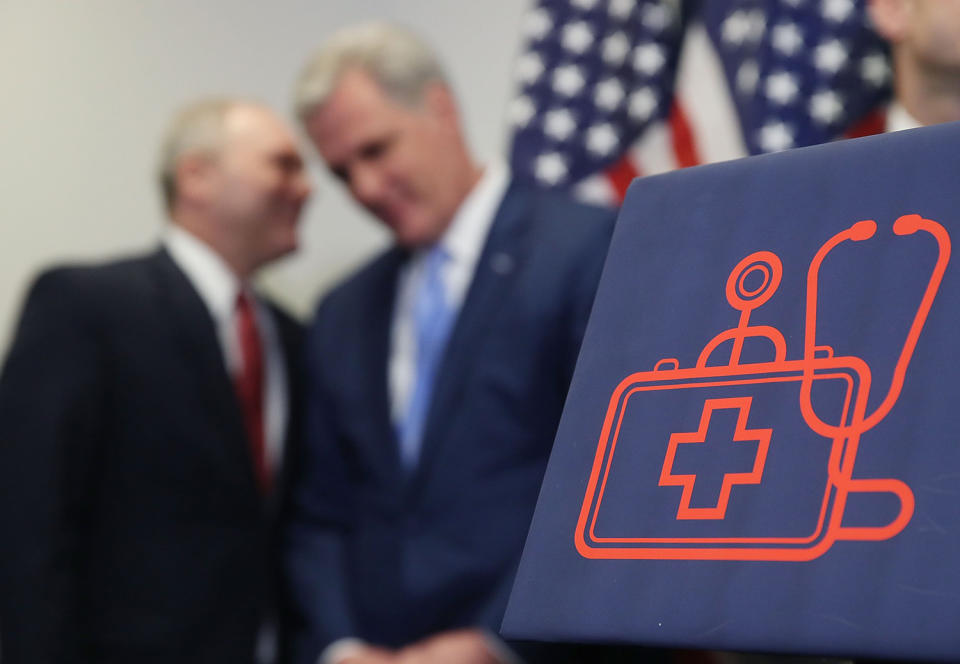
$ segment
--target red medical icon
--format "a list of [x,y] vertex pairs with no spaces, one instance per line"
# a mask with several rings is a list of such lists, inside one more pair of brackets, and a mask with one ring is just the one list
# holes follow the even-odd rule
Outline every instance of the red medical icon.
[[[660,486],[679,486],[683,487],[679,508],[676,515],[676,519],[721,519],[725,517],[731,489],[736,484],[760,484],[772,432],[770,428],[751,430],[746,428],[752,397],[738,397],[722,399],[709,399],[705,401],[702,417],[697,431],[686,433],[674,433],[670,438],[659,483]],[[673,467],[678,445],[685,444],[704,443],[711,423],[711,417],[714,411],[720,409],[734,409],[738,411],[737,424],[733,437],[734,441],[754,441],[758,443],[752,470],[747,472],[724,474],[718,500],[715,507],[691,507],[691,497],[697,478],[695,474],[677,474],[673,472]]]
[[[652,370],[630,374],[615,388],[608,406],[575,533],[577,551],[586,558],[803,561],[821,556],[836,540],[884,541],[900,533],[913,516],[914,497],[910,487],[897,478],[853,477],[860,438],[887,416],[900,396],[906,371],[950,258],[950,237],[941,224],[912,213],[898,218],[893,225],[895,235],[927,233],[938,243],[938,257],[897,361],[887,395],[874,411],[867,413],[872,374],[866,362],[857,356],[835,356],[832,347],[816,343],[819,271],[826,256],[843,242],[861,242],[874,236],[877,227],[874,221],[861,221],[831,237],[816,253],[807,271],[803,353],[800,359],[788,360],[785,336],[772,326],[750,324],[751,312],[774,296],[784,274],[779,256],[765,250],[751,254],[735,266],[726,282],[726,299],[740,314],[738,325],[711,338],[692,367],[680,368],[677,358],[660,359]],[[619,439],[629,407],[679,390],[700,412],[697,426],[676,427],[668,436],[651,442],[664,450],[657,485],[643,490],[679,493],[665,532],[614,532],[598,525],[604,499],[614,482],[610,479],[617,447],[638,442]],[[796,523],[798,532],[767,534],[734,530],[728,511],[733,494],[766,487],[764,473],[772,445],[803,444],[821,450],[825,467],[818,471],[817,510]],[[699,476],[676,469],[679,451],[705,442],[714,417],[724,409],[737,414],[731,443],[756,448],[751,469],[724,472],[715,505],[692,505],[691,498]],[[763,426],[762,414],[750,393],[778,388],[793,395],[809,440],[796,441],[797,431],[778,439],[778,432]],[[848,499],[855,494],[882,494],[893,498],[898,506],[895,517],[883,525],[842,525]],[[774,360],[760,363],[740,362],[745,340],[764,339],[772,346]],[[813,394],[829,385],[842,396],[835,415],[818,415]],[[729,359],[723,366],[709,363],[716,350],[725,343],[731,346]],[[717,389],[732,391],[733,396],[716,398]],[[782,505],[792,504],[781,496]]]

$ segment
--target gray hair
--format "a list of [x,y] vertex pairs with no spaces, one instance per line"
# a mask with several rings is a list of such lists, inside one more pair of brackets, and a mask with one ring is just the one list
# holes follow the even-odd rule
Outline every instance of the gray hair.
[[177,194],[175,170],[179,161],[186,154],[201,154],[216,155],[222,147],[226,116],[234,108],[247,103],[237,99],[225,98],[211,98],[195,102],[180,110],[169,127],[162,143],[159,157],[158,174],[163,201],[168,211],[172,210]]
[[329,98],[342,74],[349,69],[359,69],[370,75],[392,99],[415,108],[422,100],[424,90],[432,81],[446,84],[447,78],[435,54],[421,38],[408,30],[395,25],[384,23],[368,23],[345,28],[334,33],[304,67],[295,88],[295,113],[304,124],[313,112]]

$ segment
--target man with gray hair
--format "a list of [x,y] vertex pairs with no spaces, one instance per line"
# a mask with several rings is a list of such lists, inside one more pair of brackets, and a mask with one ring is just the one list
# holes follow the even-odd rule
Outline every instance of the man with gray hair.
[[41,274],[31,289],[0,380],[0,641],[3,664],[106,663],[110,664],[269,662],[277,567],[274,518],[285,481],[282,470],[296,419],[290,411],[297,390],[299,326],[252,291],[250,280],[259,267],[296,249],[299,214],[310,190],[295,142],[288,128],[268,109],[256,103],[218,99],[199,102],[178,115],[161,152],[160,181],[169,217],[160,248],[148,254],[94,266],[59,267]]
[[389,228],[395,244],[333,290],[319,305],[308,339],[308,396],[304,453],[293,492],[295,509],[287,546],[288,589],[299,623],[297,662],[418,662],[471,663],[534,661],[535,653],[496,638],[556,430],[609,241],[614,214],[514,182],[504,164],[477,165],[466,143],[453,93],[435,56],[415,35],[394,26],[377,24],[348,28],[333,36],[304,69],[296,90],[297,113],[322,159],[356,201]]

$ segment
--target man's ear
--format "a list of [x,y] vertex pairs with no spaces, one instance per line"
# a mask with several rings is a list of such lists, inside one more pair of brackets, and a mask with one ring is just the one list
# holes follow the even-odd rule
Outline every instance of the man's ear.
[[197,152],[195,153],[188,153],[180,157],[174,170],[177,195],[177,199],[181,201],[191,201],[196,202],[209,199],[215,175],[215,169],[213,157],[207,154]]
[[868,9],[873,24],[879,34],[892,44],[896,44],[904,39],[908,29],[910,11],[909,0],[869,0]]
[[424,94],[424,107],[435,117],[441,120],[444,125],[455,128],[459,131],[459,111],[453,93],[445,83],[439,82],[432,82],[426,88]]

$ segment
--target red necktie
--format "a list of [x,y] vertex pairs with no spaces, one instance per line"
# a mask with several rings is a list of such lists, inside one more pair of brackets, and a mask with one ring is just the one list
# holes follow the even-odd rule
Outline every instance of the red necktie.
[[263,406],[264,378],[262,345],[258,331],[253,306],[243,290],[237,296],[237,329],[242,361],[240,369],[235,378],[236,387],[243,414],[245,427],[248,434],[255,474],[261,491],[265,494],[270,490],[271,478],[266,453],[264,427],[264,410]]

